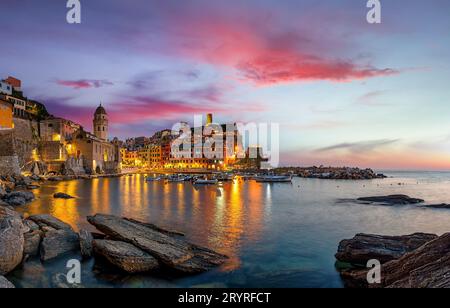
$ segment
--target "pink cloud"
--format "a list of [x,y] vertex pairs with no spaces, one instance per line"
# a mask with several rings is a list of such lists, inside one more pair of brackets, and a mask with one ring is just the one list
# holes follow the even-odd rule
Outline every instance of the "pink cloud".
[[67,87],[71,87],[71,88],[79,90],[80,89],[99,88],[103,86],[113,85],[113,83],[107,80],[97,80],[82,79],[78,80],[56,80],[56,84]]
[[[294,28],[290,29],[275,17],[266,17],[262,14],[257,12],[251,14],[252,20],[239,16],[229,16],[217,12],[207,15],[185,14],[170,22],[169,27],[171,35],[175,33],[176,40],[168,42],[167,50],[178,53],[185,57],[215,65],[230,67],[238,71],[238,79],[260,85],[269,85],[283,83],[322,80],[337,82],[347,82],[369,78],[390,76],[400,72],[391,68],[378,68],[368,63],[359,63],[350,56],[352,50],[344,43],[337,43],[332,34],[316,37],[318,32],[313,25]],[[335,49],[340,49],[341,55],[337,53],[333,54]],[[349,55],[347,59],[342,59],[342,54]]]

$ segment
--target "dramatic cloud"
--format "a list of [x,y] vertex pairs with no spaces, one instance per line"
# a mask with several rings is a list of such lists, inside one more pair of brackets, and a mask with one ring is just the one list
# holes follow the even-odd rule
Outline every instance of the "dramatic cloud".
[[63,86],[68,87],[79,90],[80,89],[99,88],[105,86],[109,86],[113,85],[113,83],[107,80],[97,80],[82,79],[78,80],[56,80],[56,84]]

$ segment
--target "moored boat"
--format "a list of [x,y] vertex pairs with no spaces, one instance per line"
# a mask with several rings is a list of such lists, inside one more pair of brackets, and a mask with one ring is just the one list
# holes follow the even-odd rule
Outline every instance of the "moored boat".
[[290,175],[265,175],[261,176],[255,177],[256,182],[265,183],[291,183],[292,181],[292,176]]

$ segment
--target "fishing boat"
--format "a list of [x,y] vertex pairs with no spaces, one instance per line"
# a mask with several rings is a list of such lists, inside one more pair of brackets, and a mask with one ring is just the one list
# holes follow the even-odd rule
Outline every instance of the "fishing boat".
[[291,183],[292,181],[292,176],[290,175],[265,175],[261,176],[255,177],[256,182],[265,183]]
[[148,182],[160,181],[162,179],[159,177],[146,177],[145,181],[146,180]]
[[185,177],[184,177],[180,175],[176,176],[172,176],[168,177],[168,182],[183,182],[185,181]]
[[218,184],[218,180],[216,179],[198,179],[194,181],[194,185],[214,185]]

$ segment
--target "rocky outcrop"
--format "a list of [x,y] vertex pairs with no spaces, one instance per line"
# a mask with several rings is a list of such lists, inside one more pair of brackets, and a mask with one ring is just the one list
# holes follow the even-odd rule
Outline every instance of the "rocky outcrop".
[[33,193],[28,191],[16,191],[7,194],[2,197],[3,201],[12,206],[21,206],[26,204],[34,200],[34,198],[35,198]]
[[54,228],[52,229],[60,230],[64,230],[73,231],[72,227],[68,224],[62,221],[51,215],[45,214],[41,215],[34,215],[29,217],[28,219],[39,225],[41,228],[47,226]]
[[388,236],[364,234],[358,234],[352,239],[344,240],[340,242],[337,254],[335,255],[337,260],[353,264],[365,266],[370,259],[375,259],[383,263],[400,258],[407,253],[416,249],[428,242],[438,237],[437,235],[420,233],[415,233],[415,234],[403,236]]
[[8,289],[15,288],[15,286],[9,281],[4,277],[0,275],[0,289]]
[[56,193],[52,196],[56,199],[73,199],[74,197],[64,193],[59,192],[57,193]]
[[15,269],[21,262],[23,257],[24,241],[24,228],[21,217],[16,212],[4,207],[0,207],[0,276],[8,273]]
[[92,256],[93,252],[93,241],[94,239],[91,233],[91,232],[84,230],[80,230],[79,234],[80,238],[80,244],[81,254],[83,258],[89,258]]
[[39,255],[38,254],[42,236],[42,232],[37,230],[38,231],[32,231],[24,234],[24,255],[33,256]]
[[450,271],[450,233],[441,236],[400,257],[399,259],[390,261],[382,265],[381,270],[381,284],[368,285],[366,277],[368,270],[348,270],[341,273],[343,279],[346,285],[352,287],[370,287],[401,288],[450,288],[450,277],[448,274]]
[[387,196],[381,196],[367,197],[359,198],[356,200],[360,202],[377,203],[385,205],[400,205],[417,204],[425,202],[423,201],[425,200],[414,198],[412,198],[406,195],[391,195]]
[[438,204],[424,205],[421,207],[426,208],[443,209],[450,209],[450,204],[441,203],[443,204]]
[[41,246],[40,251],[41,261],[47,261],[59,257],[67,253],[81,249],[80,248],[79,238],[78,234],[70,230],[64,230],[52,230],[45,232],[45,234]]
[[184,273],[198,273],[206,271],[225,262],[227,257],[205,248],[194,245],[182,239],[155,230],[141,223],[137,223],[126,219],[110,215],[96,214],[98,215],[88,217],[88,221],[111,239],[126,242],[148,253],[154,257],[164,265]]
[[116,267],[128,273],[132,273],[147,272],[155,269],[159,267],[159,262],[154,257],[138,248],[126,242],[105,240],[94,240],[93,245],[95,254],[103,257]]

